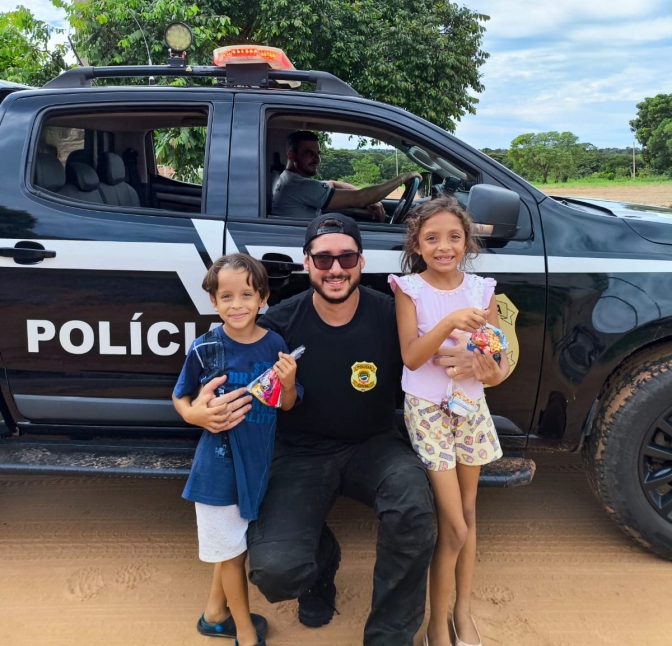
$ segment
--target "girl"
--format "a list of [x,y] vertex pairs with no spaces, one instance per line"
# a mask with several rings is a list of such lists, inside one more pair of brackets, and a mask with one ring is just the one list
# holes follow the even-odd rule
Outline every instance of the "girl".
[[[204,613],[197,622],[197,630],[203,635],[235,638],[234,646],[265,646],[266,621],[262,616],[250,614],[245,566],[247,543],[246,538],[249,521],[257,518],[258,509],[265,492],[273,449],[277,411],[254,400],[243,421],[230,431],[216,433],[204,429],[197,447],[189,477],[182,495],[196,505],[200,560],[215,564],[208,602]],[[257,326],[255,318],[269,296],[268,278],[264,267],[256,260],[240,253],[219,258],[209,269],[202,284],[223,324],[195,339],[173,392],[173,404],[184,419],[200,386],[226,373],[225,392],[244,385],[273,366],[282,386],[282,410],[289,410],[302,396],[302,387],[295,382],[296,364],[280,335]]]
[[[424,646],[447,646],[451,645],[448,622],[453,587],[456,597],[451,620],[456,646],[480,645],[480,636],[471,615],[470,600],[476,552],[475,506],[480,467],[502,456],[494,425],[484,398],[483,384],[497,385],[507,376],[510,367],[503,351],[499,365],[492,356],[473,351],[473,378],[461,379],[455,387],[456,368],[444,369],[433,364],[432,358],[442,344],[454,345],[458,334],[474,332],[487,323],[498,326],[498,315],[494,293],[496,281],[463,272],[466,261],[478,252],[470,218],[453,197],[442,197],[418,206],[409,216],[402,265],[404,277],[390,276],[389,281],[395,293],[398,328],[404,368],[402,383],[405,394],[405,421],[414,449],[425,464],[434,494],[437,513],[438,536],[430,572],[430,618]],[[462,393],[475,402],[475,411],[464,415],[446,412],[446,393]]]

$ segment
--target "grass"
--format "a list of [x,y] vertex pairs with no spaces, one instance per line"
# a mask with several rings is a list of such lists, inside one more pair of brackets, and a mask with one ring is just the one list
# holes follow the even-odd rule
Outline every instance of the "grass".
[[639,177],[634,180],[630,178],[617,178],[613,180],[609,180],[602,178],[571,179],[564,183],[549,183],[545,184],[537,183],[532,183],[541,190],[545,190],[558,189],[568,187],[595,187],[618,186],[631,186],[672,185],[672,179],[656,177]]

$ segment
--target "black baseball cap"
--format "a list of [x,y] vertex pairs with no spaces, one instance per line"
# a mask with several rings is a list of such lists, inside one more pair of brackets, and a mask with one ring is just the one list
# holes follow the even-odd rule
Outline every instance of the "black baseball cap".
[[357,223],[351,218],[339,213],[327,213],[319,216],[312,220],[308,225],[306,229],[304,247],[305,252],[312,240],[322,235],[336,233],[346,234],[355,240],[359,252],[362,252],[362,241],[360,232]]

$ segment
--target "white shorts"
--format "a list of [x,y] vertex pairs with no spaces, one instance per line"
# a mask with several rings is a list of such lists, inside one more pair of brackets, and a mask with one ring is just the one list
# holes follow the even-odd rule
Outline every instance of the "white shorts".
[[214,506],[195,502],[197,522],[200,560],[210,563],[223,562],[234,558],[247,551],[247,529],[249,524],[248,520],[241,518],[238,505],[220,506]]

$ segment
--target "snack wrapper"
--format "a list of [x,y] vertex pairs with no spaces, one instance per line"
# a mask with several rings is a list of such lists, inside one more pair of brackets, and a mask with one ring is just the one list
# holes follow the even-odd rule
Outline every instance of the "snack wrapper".
[[[504,334],[499,328],[486,324],[471,335],[466,347],[470,352],[478,349],[484,353],[491,354],[495,360],[499,364],[501,360],[501,353],[509,347]],[[465,416],[476,410],[476,403],[467,396],[460,387],[458,382],[451,380],[447,388],[446,394],[439,406],[444,413],[460,416]]]
[[491,354],[495,360],[499,364],[501,360],[501,352],[507,350],[508,346],[504,333],[499,329],[487,323],[477,331],[471,334],[470,338],[467,344],[467,350],[473,351],[479,349],[484,353]]
[[[281,407],[281,401],[282,387],[278,377],[274,369],[270,368],[263,373],[247,385],[247,390],[262,403],[271,407]],[[305,346],[300,346],[289,354],[296,360],[305,352]]]

